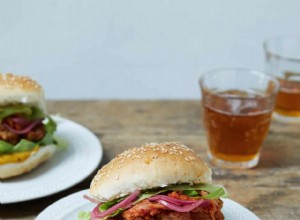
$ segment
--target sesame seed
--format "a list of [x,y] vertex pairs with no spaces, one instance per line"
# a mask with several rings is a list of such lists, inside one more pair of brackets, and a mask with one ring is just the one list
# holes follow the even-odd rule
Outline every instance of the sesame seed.
[[191,156],[187,157],[191,160],[195,160],[195,158]]
[[163,154],[168,153],[168,150],[164,149],[161,150],[161,151]]

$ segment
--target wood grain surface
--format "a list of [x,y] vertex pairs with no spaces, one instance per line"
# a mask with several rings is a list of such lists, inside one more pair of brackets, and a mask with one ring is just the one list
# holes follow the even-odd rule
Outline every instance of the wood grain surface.
[[[99,168],[109,161],[119,153],[131,147],[140,145],[144,143],[155,142],[176,141],[187,145],[201,155],[206,161],[206,142],[201,117],[200,102],[195,100],[169,100],[165,101],[48,101],[48,109],[51,114],[59,113],[63,117],[73,120],[85,126],[98,136],[104,148],[104,156]],[[213,172],[213,183],[222,184],[227,188],[230,198],[245,206],[262,219],[270,220],[279,219],[300,219],[300,123],[286,124],[273,120],[267,137],[263,145],[260,161],[257,167],[247,170],[224,170],[211,165]],[[33,219],[45,208],[57,200],[79,190],[88,188],[95,171],[90,177],[73,187],[62,192],[43,198],[30,201],[12,204],[1,205],[0,212],[1,219]]]

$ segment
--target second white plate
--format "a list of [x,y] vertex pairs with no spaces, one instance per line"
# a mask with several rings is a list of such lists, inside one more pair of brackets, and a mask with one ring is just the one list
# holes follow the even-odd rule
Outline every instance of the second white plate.
[[98,166],[103,156],[103,150],[100,142],[94,134],[86,128],[79,124],[64,118],[58,117],[54,117],[54,119],[57,123],[57,130],[56,135],[58,138],[66,141],[68,145],[67,149],[56,152],[53,157],[29,173],[15,178],[1,181],[0,190],[0,200],[1,204],[5,204],[30,200],[50,195],[66,189],[80,182],[90,175]]

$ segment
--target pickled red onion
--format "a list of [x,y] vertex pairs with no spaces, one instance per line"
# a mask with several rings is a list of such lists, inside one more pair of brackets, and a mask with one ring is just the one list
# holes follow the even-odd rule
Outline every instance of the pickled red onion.
[[102,203],[97,200],[86,195],[83,195],[83,198],[90,201],[91,202],[96,204],[99,205],[100,203]]
[[23,117],[18,116],[14,116],[10,118],[12,119],[11,120],[15,123],[21,126],[22,128],[29,125],[31,122],[27,119]]
[[91,218],[92,220],[96,220],[100,218],[103,218],[118,210],[118,209],[126,207],[127,208],[131,205],[132,201],[134,201],[140,193],[140,191],[136,191],[130,195],[125,199],[119,203],[106,210],[102,212],[100,212],[98,206],[95,207],[91,213]]
[[163,205],[172,210],[179,212],[189,212],[196,208],[200,206],[206,206],[210,203],[208,202],[210,201],[202,199],[200,200],[195,201],[195,203],[181,206],[179,205],[177,205],[171,202],[168,202],[164,200],[158,200],[156,201]]
[[15,129],[11,127],[6,123],[4,121],[3,125],[11,132],[17,134],[25,134],[32,130],[32,129],[43,121],[43,119],[38,119],[32,122],[26,127],[24,129],[18,130]]
[[180,205],[193,204],[198,200],[183,200],[174,198],[169,196],[161,195],[158,195],[148,198],[149,201],[156,201],[161,200],[173,203],[173,204]]

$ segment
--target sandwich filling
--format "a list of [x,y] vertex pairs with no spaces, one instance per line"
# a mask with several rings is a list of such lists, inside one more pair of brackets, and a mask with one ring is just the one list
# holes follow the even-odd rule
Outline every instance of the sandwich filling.
[[96,204],[96,206],[92,212],[79,212],[79,219],[84,220],[125,220],[148,219],[146,220],[162,219],[166,220],[171,219],[182,219],[186,220],[207,219],[221,220],[224,219],[221,209],[223,204],[221,198],[227,197],[227,192],[223,187],[209,184],[197,184],[193,185],[187,184],[179,184],[147,190],[138,190],[129,195],[106,202],[102,203],[98,202],[96,199],[85,196],[83,197]]
[[4,106],[0,107],[0,164],[14,163],[21,162],[25,160],[33,154],[38,151],[40,147],[51,144],[56,144],[56,140],[52,137],[56,129],[56,124],[54,120],[49,116],[44,113],[38,108],[34,106],[20,104],[16,105]]

